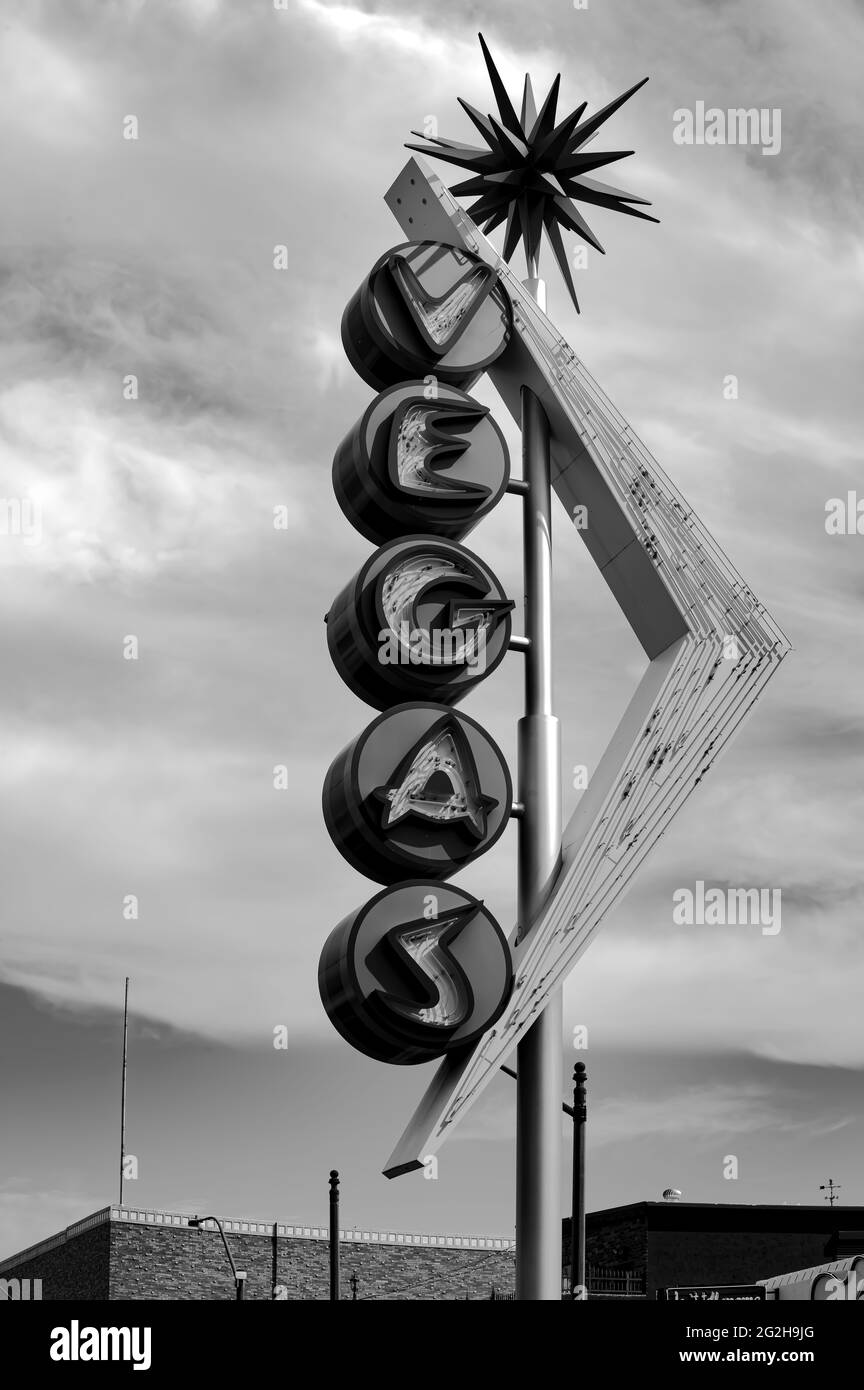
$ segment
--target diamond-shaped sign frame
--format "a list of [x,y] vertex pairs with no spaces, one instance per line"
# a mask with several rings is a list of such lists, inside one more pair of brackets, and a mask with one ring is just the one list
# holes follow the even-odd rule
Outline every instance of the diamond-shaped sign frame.
[[562,866],[544,907],[514,948],[514,990],[503,1016],[469,1052],[443,1061],[383,1171],[389,1178],[413,1170],[433,1154],[493,1078],[592,939],[601,922],[752,707],[790,648],[789,642],[654,459],[486,237],[424,162],[411,158],[384,198],[407,237],[443,242],[471,251],[495,267],[512,300],[515,330],[510,345],[487,372],[518,424],[522,384],[537,395],[549,419],[553,487],[571,518],[579,506],[587,507],[587,527],[578,531],[649,658],[649,666],[562,836]]

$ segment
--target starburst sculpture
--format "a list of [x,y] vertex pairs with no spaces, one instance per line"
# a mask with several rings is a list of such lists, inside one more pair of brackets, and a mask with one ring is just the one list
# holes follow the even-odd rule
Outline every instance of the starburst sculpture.
[[[544,230],[577,311],[579,307],[561,232],[563,226],[605,255],[604,249],[576,207],[576,201],[616,211],[656,223],[658,219],[638,210],[633,204],[651,206],[649,201],[586,177],[589,172],[628,156],[634,151],[586,153],[584,149],[603,123],[649,79],[644,78],[595,114],[583,120],[587,101],[556,124],[560,74],[555,79],[538,115],[530,78],[526,73],[520,116],[515,110],[481,33],[479,38],[500,116],[484,115],[459,97],[459,103],[485,140],[486,149],[431,136],[427,145],[407,144],[408,148],[470,170],[475,176],[451,187],[453,195],[477,198],[468,210],[486,234],[506,221],[503,254],[508,263],[522,240],[529,275],[536,275],[541,242]],[[423,139],[421,131],[410,132]]]

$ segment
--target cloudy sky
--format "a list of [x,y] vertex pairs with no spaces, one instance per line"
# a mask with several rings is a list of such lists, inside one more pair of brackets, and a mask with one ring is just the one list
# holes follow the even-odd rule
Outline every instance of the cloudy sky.
[[[122,982],[132,976],[128,1144],[140,1167],[126,1194],[139,1205],[274,1220],[324,1220],[329,1168],[343,1170],[344,1220],[369,1227],[510,1235],[513,1228],[513,1083],[502,1076],[441,1154],[438,1181],[379,1175],[430,1071],[380,1066],[351,1051],[332,1030],[317,999],[317,955],[330,928],[376,889],[342,862],[322,827],[319,793],[328,762],[372,717],[329,666],[322,614],[370,549],[338,511],[328,481],[333,450],[371,397],[341,354],[340,312],[377,256],[403,239],[381,198],[407,157],[401,143],[431,114],[444,134],[470,139],[457,94],[488,110],[490,96],[475,32],[481,27],[511,88],[529,67],[541,93],[560,68],[564,104],[594,110],[647,73],[652,80],[603,130],[609,148],[637,150],[619,180],[653,201],[659,227],[598,211],[590,221],[609,252],[576,274],[583,315],[573,313],[553,264],[548,270],[550,314],[792,639],[795,649],[757,711],[613,915],[567,985],[566,1026],[587,1025],[590,1080],[589,1206],[656,1198],[671,1184],[692,1200],[816,1202],[829,1175],[862,1204],[862,865],[864,537],[826,535],[825,502],[864,485],[861,464],[862,293],[860,75],[864,6],[855,0],[819,7],[801,0],[590,0],[589,5],[399,1],[131,0],[8,3],[1,29],[0,498],[25,500],[32,525],[1,536],[3,917],[0,965],[0,1255],[36,1240],[116,1198]],[[569,814],[573,765],[596,766],[645,661],[571,527],[558,527],[557,676]],[[675,925],[672,893],[697,881],[782,890],[782,931]],[[782,149],[675,144],[674,111],[700,103],[781,110]],[[465,704],[514,760],[521,658],[511,657]],[[513,593],[519,588],[519,504],[507,498],[470,540]],[[512,925],[515,833],[458,880]],[[272,786],[278,764],[290,768],[289,790]],[[739,1158],[738,1181],[723,1179],[726,1156]],[[290,1047],[273,1049],[277,1026],[288,1026]],[[138,896],[137,921],[122,914],[127,894]]]

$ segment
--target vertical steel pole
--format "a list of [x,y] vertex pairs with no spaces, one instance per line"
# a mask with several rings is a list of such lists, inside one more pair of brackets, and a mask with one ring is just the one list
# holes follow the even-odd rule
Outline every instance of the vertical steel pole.
[[340,1293],[339,1260],[340,1256],[339,1233],[339,1175],[337,1170],[330,1170],[329,1214],[330,1225],[329,1240],[330,1262],[330,1301],[339,1301]]
[[129,977],[125,978],[123,1040],[122,1082],[121,1093],[121,1134],[120,1157],[119,1199],[119,1205],[123,1205],[123,1193],[125,1150],[126,1108],[127,1060],[128,1018]]
[[[560,730],[552,709],[551,619],[552,565],[549,425],[538,399],[524,386],[521,394],[523,475],[526,485],[523,538],[526,634],[530,644],[525,656],[525,714],[518,727],[518,794],[525,811],[519,822],[518,920],[520,937],[528,930],[551,889],[561,862],[561,820]],[[561,1180],[562,1176],[562,990],[556,990],[517,1049],[517,1188],[516,1219],[517,1299],[529,1301],[560,1301],[562,1284]],[[536,276],[536,264],[530,264],[526,286],[545,310],[545,285]]]
[[572,1299],[587,1297],[585,1233],[585,1129],[587,1116],[586,1093],[586,1066],[582,1062],[575,1064],[573,1078],[574,1085],[573,1106],[573,1167],[571,1223],[571,1257],[570,1294]]

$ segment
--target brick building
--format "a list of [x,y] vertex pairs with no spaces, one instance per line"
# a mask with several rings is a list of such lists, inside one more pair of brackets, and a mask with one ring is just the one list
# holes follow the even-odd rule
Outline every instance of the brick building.
[[[53,1236],[0,1262],[0,1280],[42,1280],[42,1300],[233,1300],[234,1284],[220,1235],[212,1222],[205,1229],[190,1228],[188,1215],[115,1206],[102,1209]],[[341,1232],[341,1297],[352,1298],[351,1276],[356,1274],[357,1300],[434,1300],[491,1299],[493,1287],[498,1295],[512,1294],[515,1280],[515,1242],[498,1237],[409,1234],[350,1229]],[[247,1271],[246,1298],[254,1300],[321,1300],[329,1298],[329,1242],[326,1228],[223,1219],[222,1225],[237,1268]]]

